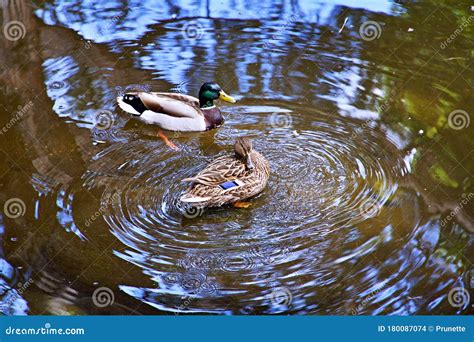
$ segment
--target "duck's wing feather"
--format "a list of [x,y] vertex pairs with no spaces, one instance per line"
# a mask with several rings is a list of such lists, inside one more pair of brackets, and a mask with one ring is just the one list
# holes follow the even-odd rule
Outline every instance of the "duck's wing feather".
[[195,97],[188,95],[177,93],[156,92],[155,92],[150,93],[159,96],[164,96],[183,102],[187,103],[196,107],[199,107],[199,100]]
[[241,161],[234,157],[222,157],[217,159],[207,167],[195,176],[190,178],[183,179],[182,182],[190,182],[197,183],[210,186],[217,186],[226,182],[238,179],[242,177],[249,172],[246,168],[245,164]]
[[[180,118],[194,118],[204,115],[198,105],[196,106],[193,101],[187,102],[181,101],[175,98],[165,95],[161,95],[144,92],[127,92],[123,97],[118,99],[118,102],[121,108],[128,112],[134,112],[141,113],[145,110],[149,110],[158,113]],[[133,96],[132,100],[127,102],[127,97],[130,97]]]
[[203,115],[199,107],[192,104],[188,102],[184,102],[166,95],[162,95],[147,93],[142,92],[138,94],[142,102],[148,110],[159,113],[170,115],[176,117],[188,117],[192,118]]

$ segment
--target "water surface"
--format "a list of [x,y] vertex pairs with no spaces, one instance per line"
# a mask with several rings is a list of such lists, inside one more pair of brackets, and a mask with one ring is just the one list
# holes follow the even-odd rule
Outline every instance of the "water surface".
[[[0,108],[1,126],[0,201],[2,314],[392,314],[471,314],[474,295],[473,124],[472,14],[468,1],[451,4],[434,0],[409,4],[389,1],[369,1],[297,2],[260,1],[258,10],[241,1],[220,3],[188,1],[158,4],[152,1],[106,2],[56,0],[2,8],[3,22],[20,21],[20,38],[2,35]],[[237,136],[252,137],[255,148],[269,158],[272,174],[266,191],[252,199],[249,209],[221,208],[189,213],[177,201],[186,185],[179,181],[196,173],[216,157],[230,152]],[[217,130],[200,133],[166,133],[180,149],[171,151],[157,136],[158,128],[143,125],[118,109],[114,98],[130,88],[196,94],[201,84],[212,79],[239,100],[235,105],[220,104],[227,122]]]

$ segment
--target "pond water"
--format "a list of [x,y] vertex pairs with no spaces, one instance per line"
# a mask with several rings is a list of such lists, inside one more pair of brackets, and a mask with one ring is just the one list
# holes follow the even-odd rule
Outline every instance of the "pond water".
[[[474,282],[474,183],[473,96],[474,75],[472,46],[474,14],[470,1],[423,1],[409,4],[404,1],[345,1],[261,1],[251,6],[245,1],[198,2],[114,1],[13,1],[2,9],[0,117],[0,210],[0,309],[3,314],[340,314],[473,314]],[[244,209],[226,207],[190,213],[183,210],[178,200],[186,185],[179,180],[193,175],[216,157],[230,153],[238,136],[252,137],[255,148],[269,159],[272,175],[264,192],[250,200],[252,207]],[[157,136],[158,128],[143,125],[119,109],[114,99],[129,88],[196,94],[202,82],[215,81],[238,100],[236,104],[219,103],[227,122],[216,130],[200,133],[165,132],[180,150],[171,150]],[[14,31],[5,28],[14,21]]]

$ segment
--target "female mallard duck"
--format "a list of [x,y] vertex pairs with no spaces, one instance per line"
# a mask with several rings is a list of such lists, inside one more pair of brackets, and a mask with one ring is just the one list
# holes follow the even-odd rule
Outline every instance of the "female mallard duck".
[[138,117],[137,118],[145,123],[157,125],[167,130],[174,131],[204,131],[212,129],[223,124],[224,119],[219,109],[214,104],[214,100],[220,99],[232,103],[236,103],[235,99],[225,93],[217,83],[204,83],[201,87],[199,93],[199,99],[191,96],[175,93],[153,92],[155,93],[141,92],[127,92],[122,96],[117,98],[119,106],[125,111]]
[[191,182],[193,183],[180,198],[181,201],[195,207],[214,207],[221,206],[225,204],[233,203],[237,207],[247,207],[251,204],[242,201],[259,193],[265,188],[269,177],[269,163],[261,154],[252,149],[252,142],[247,138],[238,138],[234,146],[235,155],[220,157],[213,162],[195,176],[190,178],[183,179],[182,182]]

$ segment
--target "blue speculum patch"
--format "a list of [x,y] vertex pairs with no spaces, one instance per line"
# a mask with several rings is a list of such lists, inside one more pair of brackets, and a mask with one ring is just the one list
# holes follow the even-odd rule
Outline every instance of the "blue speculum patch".
[[225,190],[238,186],[238,184],[236,182],[232,181],[228,181],[219,185],[221,188]]

